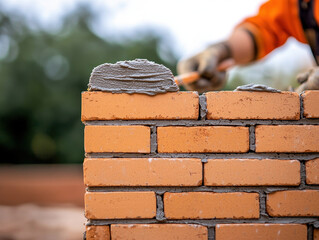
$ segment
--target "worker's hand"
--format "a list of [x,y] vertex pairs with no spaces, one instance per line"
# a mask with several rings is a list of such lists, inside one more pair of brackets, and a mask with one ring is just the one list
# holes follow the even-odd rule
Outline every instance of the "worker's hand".
[[226,42],[223,42],[212,45],[205,50],[194,56],[188,59],[180,61],[177,66],[178,74],[182,74],[195,71],[198,71],[201,76],[199,80],[193,83],[185,85],[186,90],[195,90],[201,93],[208,91],[219,90],[225,85],[226,81],[226,73],[218,70],[219,64],[223,61],[231,58],[231,54],[230,49]]
[[300,93],[305,90],[319,90],[319,67],[313,67],[307,71],[297,76],[297,80],[301,85],[296,89],[294,90],[298,93]]

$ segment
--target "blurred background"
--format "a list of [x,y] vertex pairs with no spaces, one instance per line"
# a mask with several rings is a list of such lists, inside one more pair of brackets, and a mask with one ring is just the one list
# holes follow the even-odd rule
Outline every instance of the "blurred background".
[[[176,74],[176,64],[179,59],[193,55],[210,44],[225,39],[242,19],[256,13],[263,0],[235,0],[217,1],[211,0],[189,1],[173,1],[121,0],[115,1],[53,0],[49,1],[31,0],[0,0],[0,149],[1,153],[0,178],[0,240],[33,239],[81,239],[85,221],[83,214],[83,187],[81,165],[84,156],[83,145],[83,126],[80,120],[80,93],[86,90],[91,71],[95,66],[107,62],[113,63],[117,61],[144,58],[163,64],[169,68]],[[297,86],[295,76],[314,64],[309,47],[290,38],[285,45],[254,65],[233,68],[229,72],[229,80],[225,89],[230,90],[247,83],[261,83],[283,90],[290,86]]]

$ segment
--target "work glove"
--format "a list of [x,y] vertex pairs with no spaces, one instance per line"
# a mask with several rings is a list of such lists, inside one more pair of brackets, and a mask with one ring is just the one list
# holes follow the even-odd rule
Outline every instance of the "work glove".
[[302,91],[306,90],[319,90],[319,67],[313,67],[307,71],[298,75],[297,78],[297,80],[301,85],[297,88],[294,90],[298,93],[304,92]]
[[219,71],[218,66],[221,62],[227,59],[231,58],[231,52],[227,42],[222,42],[210,46],[205,50],[190,58],[180,61],[177,65],[177,70],[178,74],[184,74],[189,72],[198,71],[201,77],[199,80],[193,83],[188,84],[184,85],[187,90],[197,91],[201,93],[208,91],[219,90],[225,85],[226,81],[226,75],[225,71]]

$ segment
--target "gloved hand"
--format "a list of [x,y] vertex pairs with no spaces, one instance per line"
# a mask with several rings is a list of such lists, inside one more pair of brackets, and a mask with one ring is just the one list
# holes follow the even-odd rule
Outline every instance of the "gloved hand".
[[319,90],[319,67],[313,67],[307,71],[298,75],[297,77],[297,81],[301,84],[298,88],[295,89],[295,92],[300,93],[305,90]]
[[225,85],[226,81],[226,73],[224,72],[218,71],[218,65],[223,61],[231,58],[231,52],[227,42],[222,42],[210,46],[206,49],[198,54],[188,59],[180,61],[177,66],[177,70],[178,74],[182,74],[195,71],[198,71],[201,76],[199,80],[193,83],[184,86],[188,90],[197,91],[201,93],[208,91],[219,90]]

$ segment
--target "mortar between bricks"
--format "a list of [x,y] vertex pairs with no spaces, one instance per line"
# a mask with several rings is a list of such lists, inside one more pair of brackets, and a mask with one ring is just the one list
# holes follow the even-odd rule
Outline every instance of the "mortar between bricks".
[[[250,225],[256,223],[279,224],[286,224],[307,224],[309,233],[308,236],[312,236],[313,226],[319,226],[318,216],[293,216],[270,217],[267,208],[267,203],[269,194],[278,192],[311,190],[312,191],[319,192],[319,186],[314,184],[310,185],[306,183],[307,172],[305,170],[305,163],[319,157],[318,148],[314,152],[306,153],[283,152],[277,153],[255,153],[255,146],[256,136],[254,136],[254,129],[256,125],[288,125],[293,127],[293,125],[304,126],[311,125],[315,126],[319,124],[319,119],[308,119],[302,115],[303,111],[303,106],[299,104],[296,105],[295,111],[303,117],[299,120],[248,119],[244,120],[239,119],[229,120],[225,119],[209,120],[205,119],[203,112],[206,110],[203,100],[199,100],[196,108],[201,110],[201,118],[198,111],[197,118],[193,120],[177,119],[146,119],[148,120],[130,119],[115,120],[101,119],[98,121],[85,121],[85,125],[116,126],[123,126],[137,125],[150,127],[150,149],[149,153],[106,153],[98,152],[86,153],[86,156],[95,159],[110,158],[197,158],[203,160],[202,165],[206,164],[206,159],[278,159],[282,161],[296,160],[300,162],[300,184],[297,186],[202,186],[193,187],[187,186],[180,187],[176,186],[137,186],[131,187],[127,186],[115,187],[110,186],[88,187],[88,192],[139,192],[150,191],[156,193],[156,199],[155,204],[156,210],[156,218],[148,219],[108,219],[90,220],[87,225],[104,225],[125,224],[170,224],[175,223],[188,225],[189,224],[198,224],[209,228],[207,239],[214,239],[216,232],[216,224],[240,224],[244,223]],[[256,219],[185,219],[170,220],[165,217],[165,201],[162,200],[163,193],[177,193],[200,192],[233,193],[243,192],[250,193],[258,193],[260,217]],[[158,153],[158,144],[157,140],[158,128],[167,126],[243,126],[249,128],[249,152],[245,153],[166,153]],[[317,202],[319,207],[319,199],[313,201]],[[310,208],[314,206],[303,206]],[[313,212],[318,211],[313,208]]]

